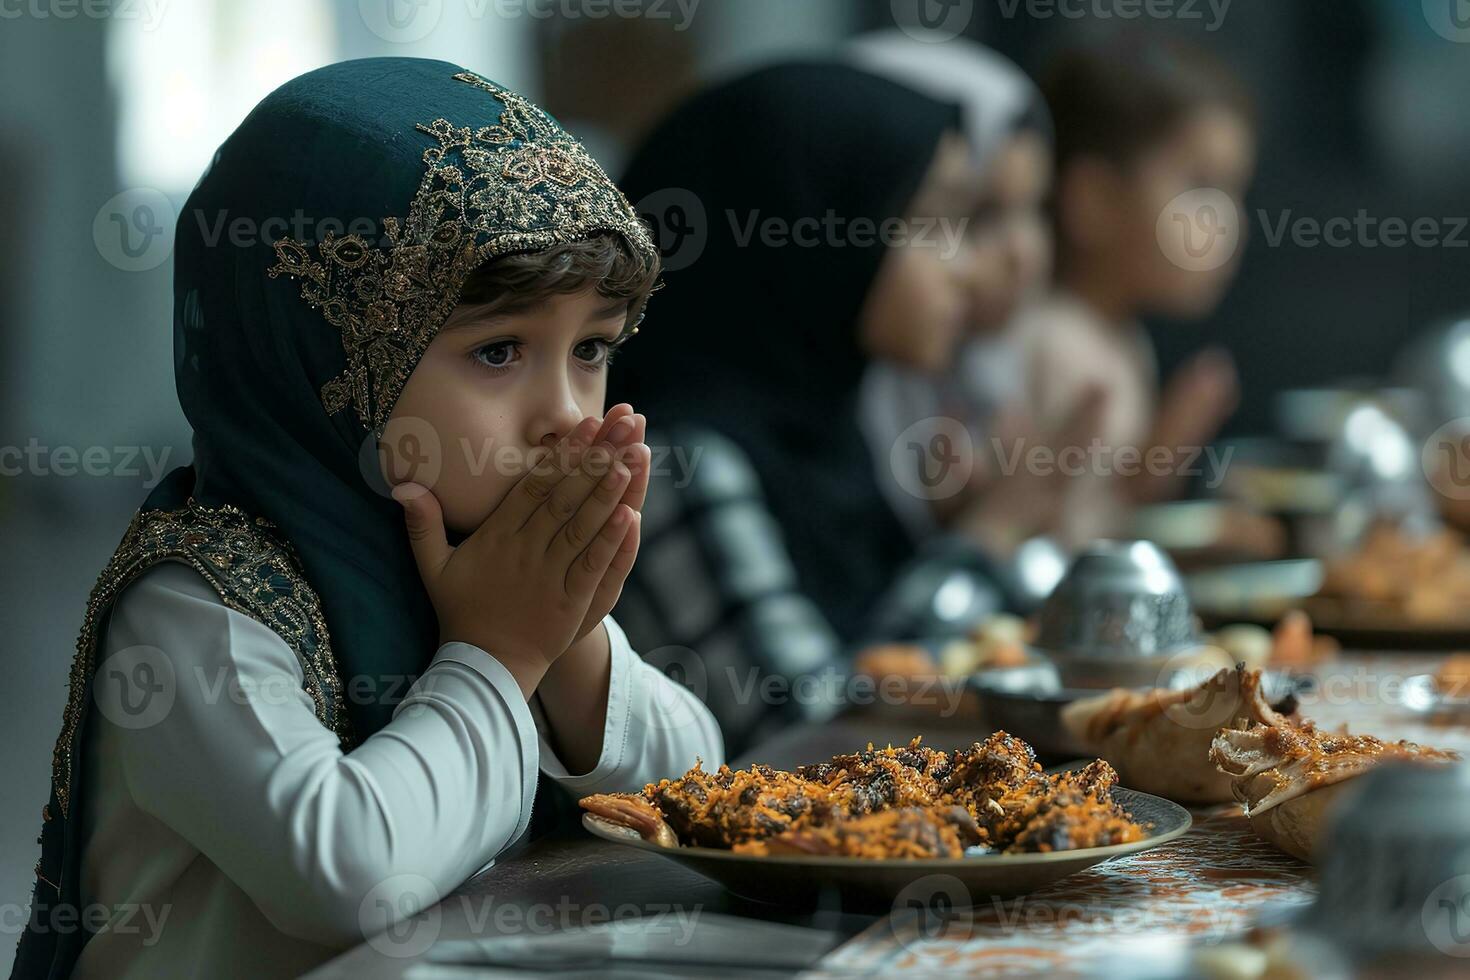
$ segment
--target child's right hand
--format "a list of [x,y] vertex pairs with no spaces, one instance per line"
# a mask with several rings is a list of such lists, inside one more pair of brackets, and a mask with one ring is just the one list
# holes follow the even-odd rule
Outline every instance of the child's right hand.
[[[620,461],[607,466],[617,447],[599,442],[606,455],[587,452],[600,429],[599,419],[583,421],[515,486],[479,528],[456,548],[448,545],[440,505],[429,489],[411,482],[396,486],[392,495],[403,505],[414,558],[440,622],[441,642],[463,641],[480,647],[507,666],[528,697],[552,662],[568,648],[579,632],[592,600],[633,523],[633,508],[622,502],[632,474]],[[564,459],[570,464],[565,470],[557,462]]]

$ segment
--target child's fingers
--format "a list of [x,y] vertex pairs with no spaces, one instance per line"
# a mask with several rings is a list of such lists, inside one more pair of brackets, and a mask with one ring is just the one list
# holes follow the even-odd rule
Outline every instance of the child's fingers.
[[629,525],[634,519],[634,512],[624,505],[618,504],[613,514],[607,520],[588,547],[577,556],[568,569],[565,581],[566,592],[569,596],[590,598],[595,595],[628,532]]
[[422,579],[428,584],[435,581],[454,550],[448,543],[443,521],[441,508],[431,491],[419,484],[405,483],[393,487],[392,495],[404,509],[407,531],[415,561]]
[[607,411],[603,418],[601,426],[592,441],[597,442],[608,441],[609,433],[613,426],[623,418],[633,416],[633,408],[626,403],[620,403]]
[[625,414],[609,425],[605,427],[606,436],[605,441],[616,450],[620,450],[633,443],[636,424],[631,414]]
[[611,469],[594,487],[570,519],[565,522],[549,543],[547,550],[551,561],[559,567],[570,565],[578,554],[588,547],[619,506],[631,474],[622,463],[614,463]]
[[641,511],[646,499],[651,471],[651,449],[640,442],[628,447],[620,454],[620,458],[633,475],[622,500],[636,511]]
[[540,551],[546,551],[557,534],[577,513],[602,480],[615,470],[613,451],[603,443],[582,452],[580,465],[553,488],[543,505],[532,513],[521,530],[533,550],[539,545]]
[[570,474],[560,465],[564,459],[591,444],[589,440],[599,426],[595,419],[589,418],[583,420],[568,433],[547,456],[531,468],[530,472],[515,485],[490,518],[513,531],[520,530],[538,510],[546,504],[556,488]]
[[[640,540],[641,516],[635,510],[622,541],[597,586],[590,608],[600,614],[595,621],[600,622],[602,617],[611,612],[620,598],[623,587],[635,563]],[[589,611],[589,620],[596,613]]]
[[615,584],[616,591],[609,605],[609,609],[615,603],[624,582],[634,566],[641,541],[641,514],[635,511],[630,525],[624,539],[610,565],[604,580],[604,585]]

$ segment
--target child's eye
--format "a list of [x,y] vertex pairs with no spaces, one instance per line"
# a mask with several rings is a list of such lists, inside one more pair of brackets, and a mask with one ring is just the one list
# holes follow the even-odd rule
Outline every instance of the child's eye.
[[480,347],[473,351],[471,355],[472,360],[486,367],[493,368],[502,368],[507,367],[519,359],[519,344],[512,341],[497,341]]
[[600,367],[611,360],[612,346],[609,341],[603,338],[593,338],[578,343],[573,350],[573,354],[578,360],[591,367]]

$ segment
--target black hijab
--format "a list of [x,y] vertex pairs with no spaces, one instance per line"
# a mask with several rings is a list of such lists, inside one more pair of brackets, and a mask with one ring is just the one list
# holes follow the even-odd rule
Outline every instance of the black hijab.
[[[868,608],[912,550],[879,487],[858,421],[858,387],[868,359],[858,345],[858,319],[886,249],[873,231],[889,218],[904,218],[947,129],[959,129],[959,109],[840,63],[800,63],[766,68],[706,91],[674,112],[641,146],[621,184],[657,229],[665,251],[667,289],[660,295],[656,319],[621,355],[611,380],[613,400],[631,402],[663,434],[702,426],[732,439],[751,459],[796,567],[802,591],[814,599],[844,638],[853,639]],[[765,222],[778,222],[812,244],[782,243],[761,233]]]

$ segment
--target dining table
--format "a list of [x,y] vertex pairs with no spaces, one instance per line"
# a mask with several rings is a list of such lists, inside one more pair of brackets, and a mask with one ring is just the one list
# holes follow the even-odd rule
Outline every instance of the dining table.
[[[1191,808],[1194,823],[1188,833],[1153,849],[1109,860],[1018,898],[971,896],[969,904],[908,902],[901,908],[844,907],[836,899],[792,907],[749,900],[657,853],[602,840],[573,825],[515,844],[489,867],[434,905],[323,964],[309,977],[363,980],[459,978],[527,974],[621,976],[937,975],[1086,977],[1115,975],[1120,963],[1130,964],[1129,975],[1145,976],[1142,965],[1200,947],[1237,939],[1253,928],[1287,922],[1315,899],[1314,869],[1255,836],[1237,803]],[[1300,711],[1319,725],[1470,752],[1470,722],[1435,720],[1414,709],[1415,682],[1437,669],[1441,655],[1347,652],[1301,673]],[[946,716],[902,706],[856,708],[825,722],[789,727],[730,762],[787,768],[865,747],[906,744],[916,736],[943,750],[971,744],[993,731],[970,706]]]

